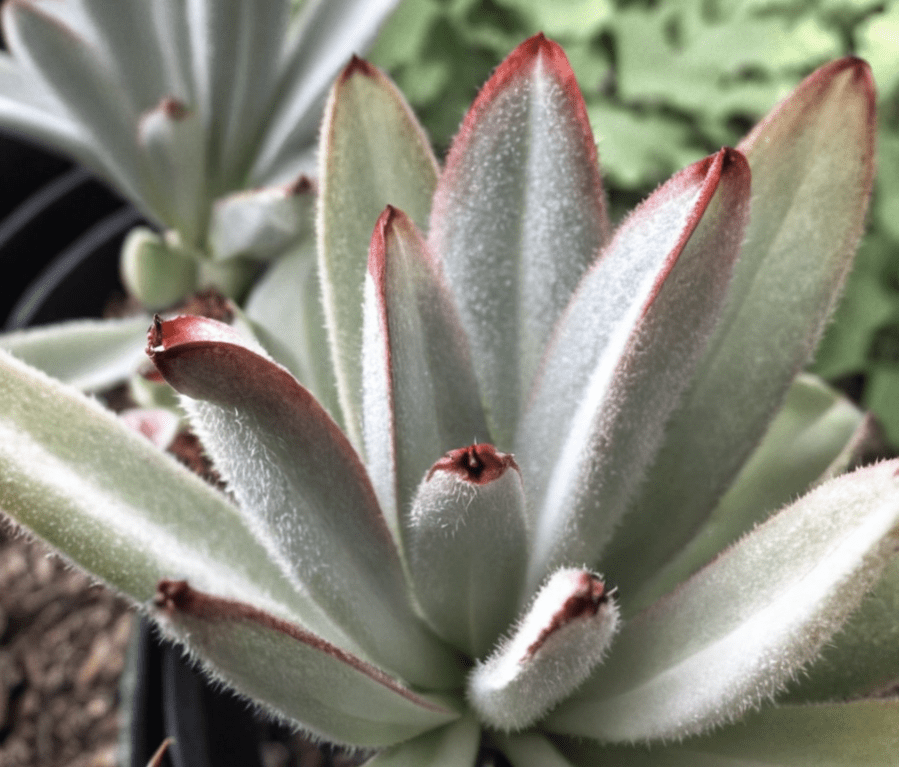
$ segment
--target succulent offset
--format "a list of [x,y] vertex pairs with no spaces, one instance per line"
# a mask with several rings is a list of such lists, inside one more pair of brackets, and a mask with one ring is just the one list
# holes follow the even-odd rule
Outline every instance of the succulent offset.
[[181,400],[230,497],[206,485],[83,396],[5,354],[0,369],[0,509],[132,599],[205,662],[211,674],[322,739],[379,751],[374,765],[474,765],[481,750],[500,750],[515,767],[554,765],[891,764],[899,747],[899,701],[864,699],[899,679],[899,550],[899,461],[843,472],[855,462],[871,425],[850,403],[802,372],[835,302],[861,233],[873,176],[874,88],[865,63],[844,58],[813,73],[735,149],[725,149],[673,176],[611,233],[594,143],[579,90],[561,48],[539,35],[525,42],[499,67],[471,107],[442,171],[403,99],[381,72],[355,58],[332,89],[321,138],[317,259],[322,291],[304,311],[326,317],[328,339],[300,382],[244,330],[199,317],[155,319],[147,353]]
[[145,228],[134,229],[124,247],[122,270],[127,284],[150,308],[170,305],[206,282],[235,295],[243,294],[260,265],[295,245],[308,228],[308,174],[315,164],[314,151],[324,98],[333,79],[351,54],[367,47],[397,0],[308,0],[298,5],[287,0],[259,0],[251,4],[228,0],[118,0],[115,4],[98,0],[10,0],[3,8],[4,33],[11,52],[0,55],[0,124],[49,145],[100,174],[164,232],[161,236]]

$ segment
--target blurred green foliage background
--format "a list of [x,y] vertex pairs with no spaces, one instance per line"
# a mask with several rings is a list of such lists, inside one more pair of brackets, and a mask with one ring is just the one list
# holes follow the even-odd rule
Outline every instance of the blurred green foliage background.
[[384,29],[369,58],[390,72],[424,123],[438,151],[445,151],[469,104],[494,67],[521,41],[540,30],[563,45],[584,93],[608,187],[613,215],[620,216],[674,171],[724,145],[733,144],[803,77],[825,62],[849,53],[862,56],[872,64],[879,93],[878,179],[867,232],[843,300],[819,350],[812,369],[847,390],[878,415],[894,448],[899,448],[899,1],[827,0],[404,0]]

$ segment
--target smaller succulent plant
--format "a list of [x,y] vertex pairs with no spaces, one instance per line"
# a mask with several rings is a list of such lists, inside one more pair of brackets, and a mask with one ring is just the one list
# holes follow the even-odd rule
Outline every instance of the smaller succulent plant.
[[351,54],[367,47],[397,0],[308,0],[293,10],[290,0],[261,0],[250,4],[236,0],[118,0],[112,3],[101,0],[10,0],[3,7],[4,33],[11,52],[0,55],[0,124],[47,144],[100,174],[164,232],[162,237],[144,227],[133,232],[123,250],[123,276],[134,293],[150,307],[167,306],[207,282],[230,294],[242,294],[260,264],[295,244],[308,228],[309,195],[296,195],[308,185],[302,174],[314,168],[314,149],[325,96],[333,78]]
[[311,369],[333,362],[334,399],[325,376],[299,381],[244,332],[195,315],[153,321],[147,354],[176,390],[231,499],[179,467],[88,399],[7,356],[0,357],[0,509],[131,598],[202,660],[212,675],[322,739],[378,751],[372,765],[474,765],[484,751],[501,751],[514,767],[723,764],[892,764],[899,747],[899,701],[850,699],[877,690],[899,678],[899,621],[887,605],[899,597],[899,461],[885,462],[838,476],[854,461],[870,423],[851,404],[801,372],[832,309],[862,229],[873,174],[874,88],[865,63],[842,59],[815,72],[735,149],[726,148],[673,176],[610,234],[594,142],[580,94],[562,49],[539,35],[525,42],[499,67],[469,111],[442,172],[400,93],[372,66],[354,58],[333,87],[322,135],[317,257],[330,346]]

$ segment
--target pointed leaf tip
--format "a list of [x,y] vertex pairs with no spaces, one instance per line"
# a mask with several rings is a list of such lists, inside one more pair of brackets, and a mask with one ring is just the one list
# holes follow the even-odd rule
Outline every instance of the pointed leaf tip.
[[354,54],[351,59],[342,72],[338,80],[338,84],[342,84],[348,81],[355,74],[371,78],[378,76],[378,71],[372,64]]
[[464,481],[475,485],[487,484],[498,479],[510,468],[520,471],[513,455],[497,451],[493,445],[482,443],[450,451],[434,464],[427,476],[428,481],[438,470],[453,474]]
[[153,600],[154,605],[169,616],[179,613],[207,621],[246,621],[268,630],[274,631],[299,641],[344,663],[404,697],[431,711],[447,713],[445,708],[419,697],[379,669],[319,637],[299,626],[247,603],[220,597],[194,589],[184,580],[161,579],[157,585],[157,590]]
[[480,92],[454,140],[434,197],[429,236],[430,249],[442,262],[469,340],[493,441],[505,450],[511,445],[525,394],[531,387],[543,347],[573,291],[608,239],[609,227],[595,141],[584,102],[567,59],[558,45],[539,35],[520,45],[498,68]]
[[606,590],[601,578],[593,572],[572,568],[563,568],[554,573],[545,583],[508,638],[500,643],[485,661],[477,663],[468,677],[467,696],[472,706],[487,723],[501,730],[518,731],[536,721],[583,683],[603,659],[619,627],[619,611],[611,591]]
[[557,43],[547,38],[541,31],[524,41],[502,62],[484,88],[476,101],[475,106],[482,100],[489,100],[493,94],[506,86],[511,80],[535,66],[538,61],[544,62],[548,69],[558,77],[566,91],[580,96],[575,76],[562,47]]
[[[726,197],[725,208],[732,215],[737,209],[743,212],[734,230],[742,233],[745,224],[744,218],[748,209],[751,172],[749,164],[742,152],[725,146],[717,152],[691,165],[680,174],[679,188],[683,189],[693,186],[700,186],[698,196],[684,227],[680,241],[667,259],[643,308],[643,318],[649,313],[663,286],[677,263],[684,248],[705,215],[714,196],[726,178],[730,182],[722,187]],[[654,195],[646,200],[640,214],[652,213],[654,207],[668,202],[660,195]],[[729,258],[720,258],[712,267],[719,267],[729,273],[733,266],[736,250]]]
[[299,625],[246,602],[195,590],[185,580],[160,580],[154,602],[158,610],[156,616],[167,629],[201,652],[206,663],[239,691],[266,704],[279,713],[293,718],[312,732],[331,741],[378,747],[404,740],[457,718],[457,713],[444,705],[442,700],[418,695],[402,682],[367,661]]
[[[845,78],[844,86],[849,93],[860,95],[866,105],[867,112],[866,119],[868,131],[872,137],[876,129],[876,87],[870,65],[863,59],[853,56],[847,56],[820,67],[810,75],[745,136],[737,148],[750,155],[761,137],[766,136],[780,122],[801,124],[806,117],[813,119],[833,90],[841,78]],[[865,160],[871,162],[874,150],[873,140],[866,145]]]

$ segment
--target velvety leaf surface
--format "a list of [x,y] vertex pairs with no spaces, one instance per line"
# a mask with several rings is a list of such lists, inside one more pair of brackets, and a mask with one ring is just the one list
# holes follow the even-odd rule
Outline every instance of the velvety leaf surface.
[[481,738],[480,724],[470,715],[466,715],[447,726],[427,733],[409,741],[387,749],[365,763],[365,767],[470,767],[474,764]]
[[279,41],[288,22],[289,5],[281,0],[256,0],[252,3],[212,2],[205,0],[189,0],[185,5],[187,26],[190,37],[192,72],[196,90],[197,108],[202,116],[207,137],[209,178],[213,191],[241,186],[260,137],[260,125],[271,105],[277,83],[277,69],[284,51],[271,41]]
[[766,430],[795,375],[807,361],[832,310],[862,230],[873,174],[874,130],[874,93],[869,69],[862,61],[849,58],[832,63],[813,74],[740,144],[752,169],[752,210],[746,237],[724,313],[690,388],[668,426],[666,443],[603,563],[634,585],[654,572],[687,541],[710,512]]
[[669,595],[624,625],[608,658],[579,692],[550,715],[546,725],[553,731],[615,741],[674,739],[697,733],[742,715],[779,691],[805,666],[817,657],[823,645],[835,634],[895,557],[899,535],[899,462],[892,460],[827,482],[753,531]]
[[463,330],[440,271],[413,222],[402,212],[389,206],[377,221],[371,243],[365,293],[363,368],[363,427],[367,465],[388,522],[399,540],[398,516],[407,513],[416,489],[434,462],[446,452],[489,437]]
[[340,75],[331,93],[322,131],[318,230],[319,264],[330,345],[347,432],[353,444],[362,449],[362,312],[367,256],[374,226],[387,204],[403,210],[420,229],[426,225],[437,174],[437,163],[424,134],[401,94],[380,71],[355,57]]
[[309,600],[293,589],[225,497],[87,397],[0,352],[0,380],[5,395],[0,399],[0,510],[67,554],[68,558],[141,604],[152,598],[156,581],[168,577],[186,577],[199,586],[229,596],[238,594],[285,615],[333,641],[344,641],[332,622]]
[[513,767],[572,767],[572,763],[561,754],[556,748],[544,735],[535,733],[523,733],[525,734],[504,736],[500,739],[504,755],[508,757]]
[[162,47],[156,35],[153,5],[175,5],[169,0],[165,0],[149,3],[139,0],[116,0],[116,13],[110,13],[107,0],[81,0],[85,17],[105,46],[104,54],[115,63],[115,71],[135,110],[139,112],[152,108],[165,96],[172,94],[184,99],[188,94],[160,90],[166,86],[167,75],[164,62],[160,54]]
[[162,624],[203,652],[201,656],[214,673],[251,698],[265,702],[268,709],[298,721],[313,734],[333,742],[365,747],[378,747],[402,741],[458,718],[458,713],[443,702],[419,696],[382,671],[293,624],[266,613],[244,602],[220,599],[192,590],[186,583],[161,582],[157,602],[160,606]]
[[820,658],[792,685],[785,700],[793,702],[836,700],[893,691],[899,678],[899,560],[895,559],[886,570],[880,581],[839,633],[835,635],[823,650]]
[[436,462],[422,481],[408,511],[404,508],[400,518],[407,569],[421,612],[439,635],[471,657],[483,658],[491,651],[500,635],[508,631],[516,616],[516,601],[526,569],[527,555],[527,526],[521,478],[513,457],[496,451],[492,445],[481,443],[453,450]]
[[213,463],[226,480],[250,526],[298,588],[310,594],[375,660],[417,684],[444,685],[459,673],[452,659],[412,613],[397,552],[362,462],[334,421],[288,371],[251,348],[231,327],[198,317],[184,317],[156,325],[150,335],[150,356],[168,382],[194,401],[184,401],[193,425]]
[[91,144],[103,164],[103,169],[128,196],[139,203],[143,200],[134,134],[136,113],[133,105],[98,52],[71,30],[39,8],[30,0],[14,0],[3,6],[3,26],[8,44],[18,60],[37,72],[46,86],[64,103],[66,107],[92,134]]
[[0,334],[0,348],[7,350],[24,362],[59,380],[85,391],[96,391],[113,386],[127,379],[145,359],[144,349],[149,316],[141,316],[118,320],[84,320]]
[[265,274],[256,281],[245,303],[244,310],[256,336],[269,353],[287,367],[340,424],[341,418],[326,334],[314,237],[309,238],[275,261]]
[[341,69],[354,54],[364,55],[385,18],[398,5],[398,0],[306,0],[297,18],[291,23],[298,33],[293,36],[283,54],[285,60],[277,87],[277,99],[273,113],[268,118],[264,138],[250,174],[253,183],[286,183],[302,169],[294,167],[300,150],[314,142],[320,126],[321,107],[324,103],[325,95]]
[[198,247],[204,245],[203,238],[209,217],[209,202],[206,196],[207,172],[208,168],[206,127],[203,123],[203,116],[196,108],[170,96],[166,96],[142,114],[137,126],[137,138],[142,154],[143,172],[150,188],[155,208],[169,225],[177,228],[183,245]]
[[549,333],[578,282],[606,239],[608,226],[594,139],[575,77],[561,48],[539,35],[521,44],[494,73],[472,106],[451,149],[435,195],[429,244],[444,266],[467,332],[494,442],[501,450],[510,449],[524,395],[528,390]]
[[756,767],[804,767],[809,764],[824,767],[892,767],[899,749],[899,702],[884,700],[813,706],[770,708],[750,715],[735,725],[725,727],[709,735],[672,745],[629,748],[625,747],[604,747],[585,741],[569,743],[564,750],[576,767],[590,767],[607,763],[622,767]]
[[208,235],[210,250],[215,258],[224,260],[242,255],[261,260],[271,259],[281,254],[290,247],[295,247],[304,236],[312,232],[312,212],[315,200],[313,183],[301,176],[294,185],[246,190],[220,198],[213,207]]
[[695,536],[669,563],[650,578],[639,591],[633,592],[625,576],[617,583],[630,597],[626,602],[629,615],[642,609],[670,590],[775,511],[793,501],[822,479],[852,441],[868,430],[869,424],[861,412],[847,399],[813,376],[800,375],[793,383],[783,407],[771,424],[764,438],[706,523]]
[[688,381],[717,316],[742,237],[748,206],[749,174],[744,157],[733,150],[724,150],[676,175],[649,198],[623,224],[597,264],[585,276],[554,333],[517,440],[517,449],[533,517],[533,551],[529,581],[530,590],[556,565],[596,561],[661,440],[664,423]]
[[26,71],[5,52],[0,52],[0,117],[4,125],[14,130],[19,130],[37,140],[58,148],[91,167],[98,167],[99,161],[90,148],[82,130],[68,115],[59,100],[30,73]]

